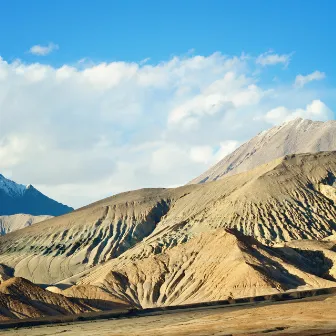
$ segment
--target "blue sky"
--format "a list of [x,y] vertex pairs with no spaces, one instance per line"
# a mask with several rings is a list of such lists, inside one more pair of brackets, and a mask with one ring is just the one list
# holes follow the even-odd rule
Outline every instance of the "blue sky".
[[336,4],[333,0],[313,1],[275,1],[261,0],[251,1],[247,0],[223,1],[178,0],[162,1],[148,0],[140,1],[130,0],[116,1],[102,0],[94,2],[86,0],[76,1],[48,1],[38,0],[32,1],[12,0],[1,2],[0,27],[2,33],[0,37],[1,53],[4,58],[11,59],[19,57],[28,61],[34,61],[24,52],[35,44],[45,44],[52,41],[62,46],[60,52],[49,56],[48,62],[57,65],[76,61],[81,58],[88,57],[96,61],[107,60],[139,61],[148,57],[154,62],[162,61],[173,55],[180,55],[191,49],[202,55],[207,55],[217,51],[227,54],[238,54],[243,51],[257,55],[269,49],[274,49],[279,53],[296,52],[291,66],[299,72],[306,72],[315,67],[330,74],[329,80],[333,82],[335,71],[334,60],[335,46],[332,39],[336,32],[334,16]]
[[297,116],[319,120],[335,119],[336,103],[336,77],[334,36],[336,32],[335,14],[336,3],[330,0],[318,1],[223,1],[129,1],[63,1],[11,1],[2,1],[0,11],[0,173],[24,184],[33,184],[49,195],[72,206],[79,206],[117,192],[143,187],[180,185],[192,179],[256,133]]

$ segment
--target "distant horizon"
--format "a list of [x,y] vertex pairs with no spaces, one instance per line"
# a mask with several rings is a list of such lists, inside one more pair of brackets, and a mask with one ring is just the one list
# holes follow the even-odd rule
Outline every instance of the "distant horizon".
[[30,3],[14,0],[3,5],[0,15],[0,29],[5,33],[0,36],[0,172],[20,184],[30,183],[48,197],[76,208],[120,192],[146,187],[183,185],[202,173],[226,155],[260,132],[294,117],[323,121],[336,119],[336,70],[334,64],[334,46],[331,41],[336,25],[333,19],[336,3],[327,0],[320,4],[286,0],[278,4],[263,0],[253,3],[246,0],[239,0],[234,3],[216,0],[208,4],[201,1],[172,1],[166,4],[147,0],[140,3],[128,0],[113,2],[102,0],[97,5],[87,0],[51,3],[40,0]]

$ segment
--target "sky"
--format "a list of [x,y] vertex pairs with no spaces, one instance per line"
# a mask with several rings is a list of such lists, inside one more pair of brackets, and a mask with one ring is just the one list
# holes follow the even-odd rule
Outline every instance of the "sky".
[[336,103],[336,77],[334,37],[336,33],[336,2],[332,0],[314,1],[270,1],[266,0],[152,1],[147,0],[99,1],[24,1],[13,0],[0,3],[0,173],[22,184],[32,184],[48,196],[71,206],[78,207],[119,192],[145,187],[172,187],[187,183],[260,131],[297,117],[319,120],[335,119]]

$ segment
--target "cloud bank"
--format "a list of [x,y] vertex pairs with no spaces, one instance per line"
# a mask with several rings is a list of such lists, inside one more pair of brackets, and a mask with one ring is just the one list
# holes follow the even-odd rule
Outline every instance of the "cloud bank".
[[65,65],[58,68],[38,63],[27,64],[21,61],[8,62],[0,58],[0,172],[20,183],[32,184],[51,197],[68,204],[77,207],[122,191],[144,187],[176,186],[187,182],[232,151],[243,142],[262,130],[297,116],[321,120],[332,118],[332,112],[325,102],[320,99],[320,91],[292,90],[293,83],[274,83],[270,86],[262,84],[260,72],[255,70],[258,65],[289,64],[289,55],[264,54],[256,58],[241,56],[225,56],[218,52],[208,56],[196,56],[174,57],[158,64],[121,62],[111,62],[92,64]]

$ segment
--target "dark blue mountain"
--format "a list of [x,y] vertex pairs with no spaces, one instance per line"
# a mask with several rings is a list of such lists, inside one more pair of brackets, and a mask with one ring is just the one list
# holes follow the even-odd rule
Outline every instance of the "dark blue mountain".
[[11,215],[21,213],[35,215],[45,215],[58,216],[73,211],[73,208],[66,206],[46,196],[40,192],[31,185],[25,186],[5,178],[4,176],[0,174],[0,215]]

